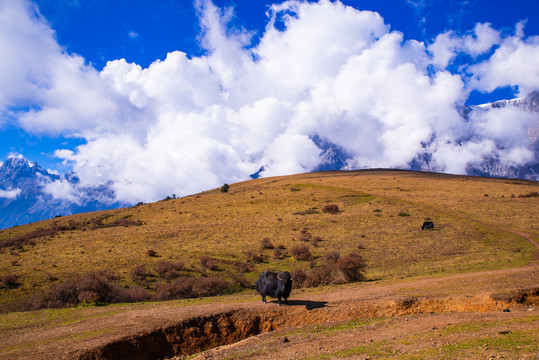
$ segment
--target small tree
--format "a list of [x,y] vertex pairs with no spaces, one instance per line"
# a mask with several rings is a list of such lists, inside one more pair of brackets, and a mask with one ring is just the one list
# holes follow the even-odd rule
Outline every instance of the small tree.
[[220,192],[225,193],[227,193],[229,189],[229,185],[226,183],[220,188]]

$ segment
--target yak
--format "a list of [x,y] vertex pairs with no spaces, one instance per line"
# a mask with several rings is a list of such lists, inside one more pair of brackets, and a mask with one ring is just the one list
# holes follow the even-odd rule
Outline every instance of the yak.
[[434,225],[432,221],[425,221],[422,226],[422,230],[432,230],[434,227]]
[[270,271],[263,271],[256,282],[256,289],[262,298],[262,302],[266,303],[266,296],[270,296],[278,299],[278,305],[281,306],[281,298],[283,298],[285,304],[288,304],[288,298],[291,292],[293,277],[288,271],[282,271],[278,273]]

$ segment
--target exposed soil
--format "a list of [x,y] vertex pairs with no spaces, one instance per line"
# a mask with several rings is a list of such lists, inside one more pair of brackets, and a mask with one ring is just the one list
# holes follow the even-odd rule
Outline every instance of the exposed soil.
[[[179,359],[206,350],[197,359],[293,359],[316,356],[329,358],[337,352],[360,346],[373,346],[382,342],[389,355],[398,354],[405,359],[407,354],[463,341],[464,334],[439,335],[450,325],[489,321],[499,325],[481,328],[474,332],[473,337],[491,336],[532,331],[536,336],[539,332],[536,307],[539,303],[539,268],[536,264],[521,268],[462,274],[440,277],[428,277],[391,283],[370,282],[331,288],[318,293],[311,291],[293,291],[289,306],[278,307],[275,301],[264,304],[259,301],[224,303],[225,297],[211,304],[188,306],[180,305],[176,302],[158,304],[154,307],[138,308],[134,304],[131,310],[49,328],[23,326],[16,331],[0,335],[0,344],[14,350],[2,353],[5,359],[161,359],[166,357]],[[476,350],[465,354],[467,358],[485,359],[487,355],[513,358],[507,354],[495,349],[490,352],[486,350]],[[351,321],[361,321],[375,318],[374,322],[348,328],[344,331],[331,330]],[[536,341],[534,346],[524,349],[526,356],[539,355]],[[347,358],[365,359],[366,355],[352,352]],[[29,338],[33,339],[32,346],[22,346]],[[243,301],[241,296],[235,296],[231,301]],[[416,340],[405,340],[415,333]]]

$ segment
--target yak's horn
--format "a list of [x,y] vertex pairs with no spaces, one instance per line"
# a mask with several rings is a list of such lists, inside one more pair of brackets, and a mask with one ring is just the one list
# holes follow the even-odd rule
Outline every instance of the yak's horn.
[[284,280],[278,276],[280,275],[277,275],[277,279],[281,281]]
[[292,274],[290,281],[291,279],[291,281],[295,278],[295,274]]

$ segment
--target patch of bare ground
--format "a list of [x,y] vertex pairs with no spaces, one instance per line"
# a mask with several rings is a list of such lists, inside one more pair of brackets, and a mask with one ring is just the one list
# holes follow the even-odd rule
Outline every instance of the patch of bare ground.
[[[166,357],[180,359],[199,353],[197,359],[266,359],[393,358],[414,358],[485,358],[498,355],[510,358],[505,348],[518,349],[519,356],[537,354],[538,312],[534,309],[539,304],[538,265],[531,265],[522,268],[453,275],[445,277],[427,277],[397,282],[371,282],[313,290],[293,292],[289,306],[278,307],[275,302],[264,304],[248,295],[216,298],[209,304],[189,305],[188,301],[161,303],[150,306],[132,305],[77,310],[97,313],[84,319],[64,324],[23,323],[0,334],[0,358],[6,359],[161,359]],[[504,346],[507,339],[519,344]]]

